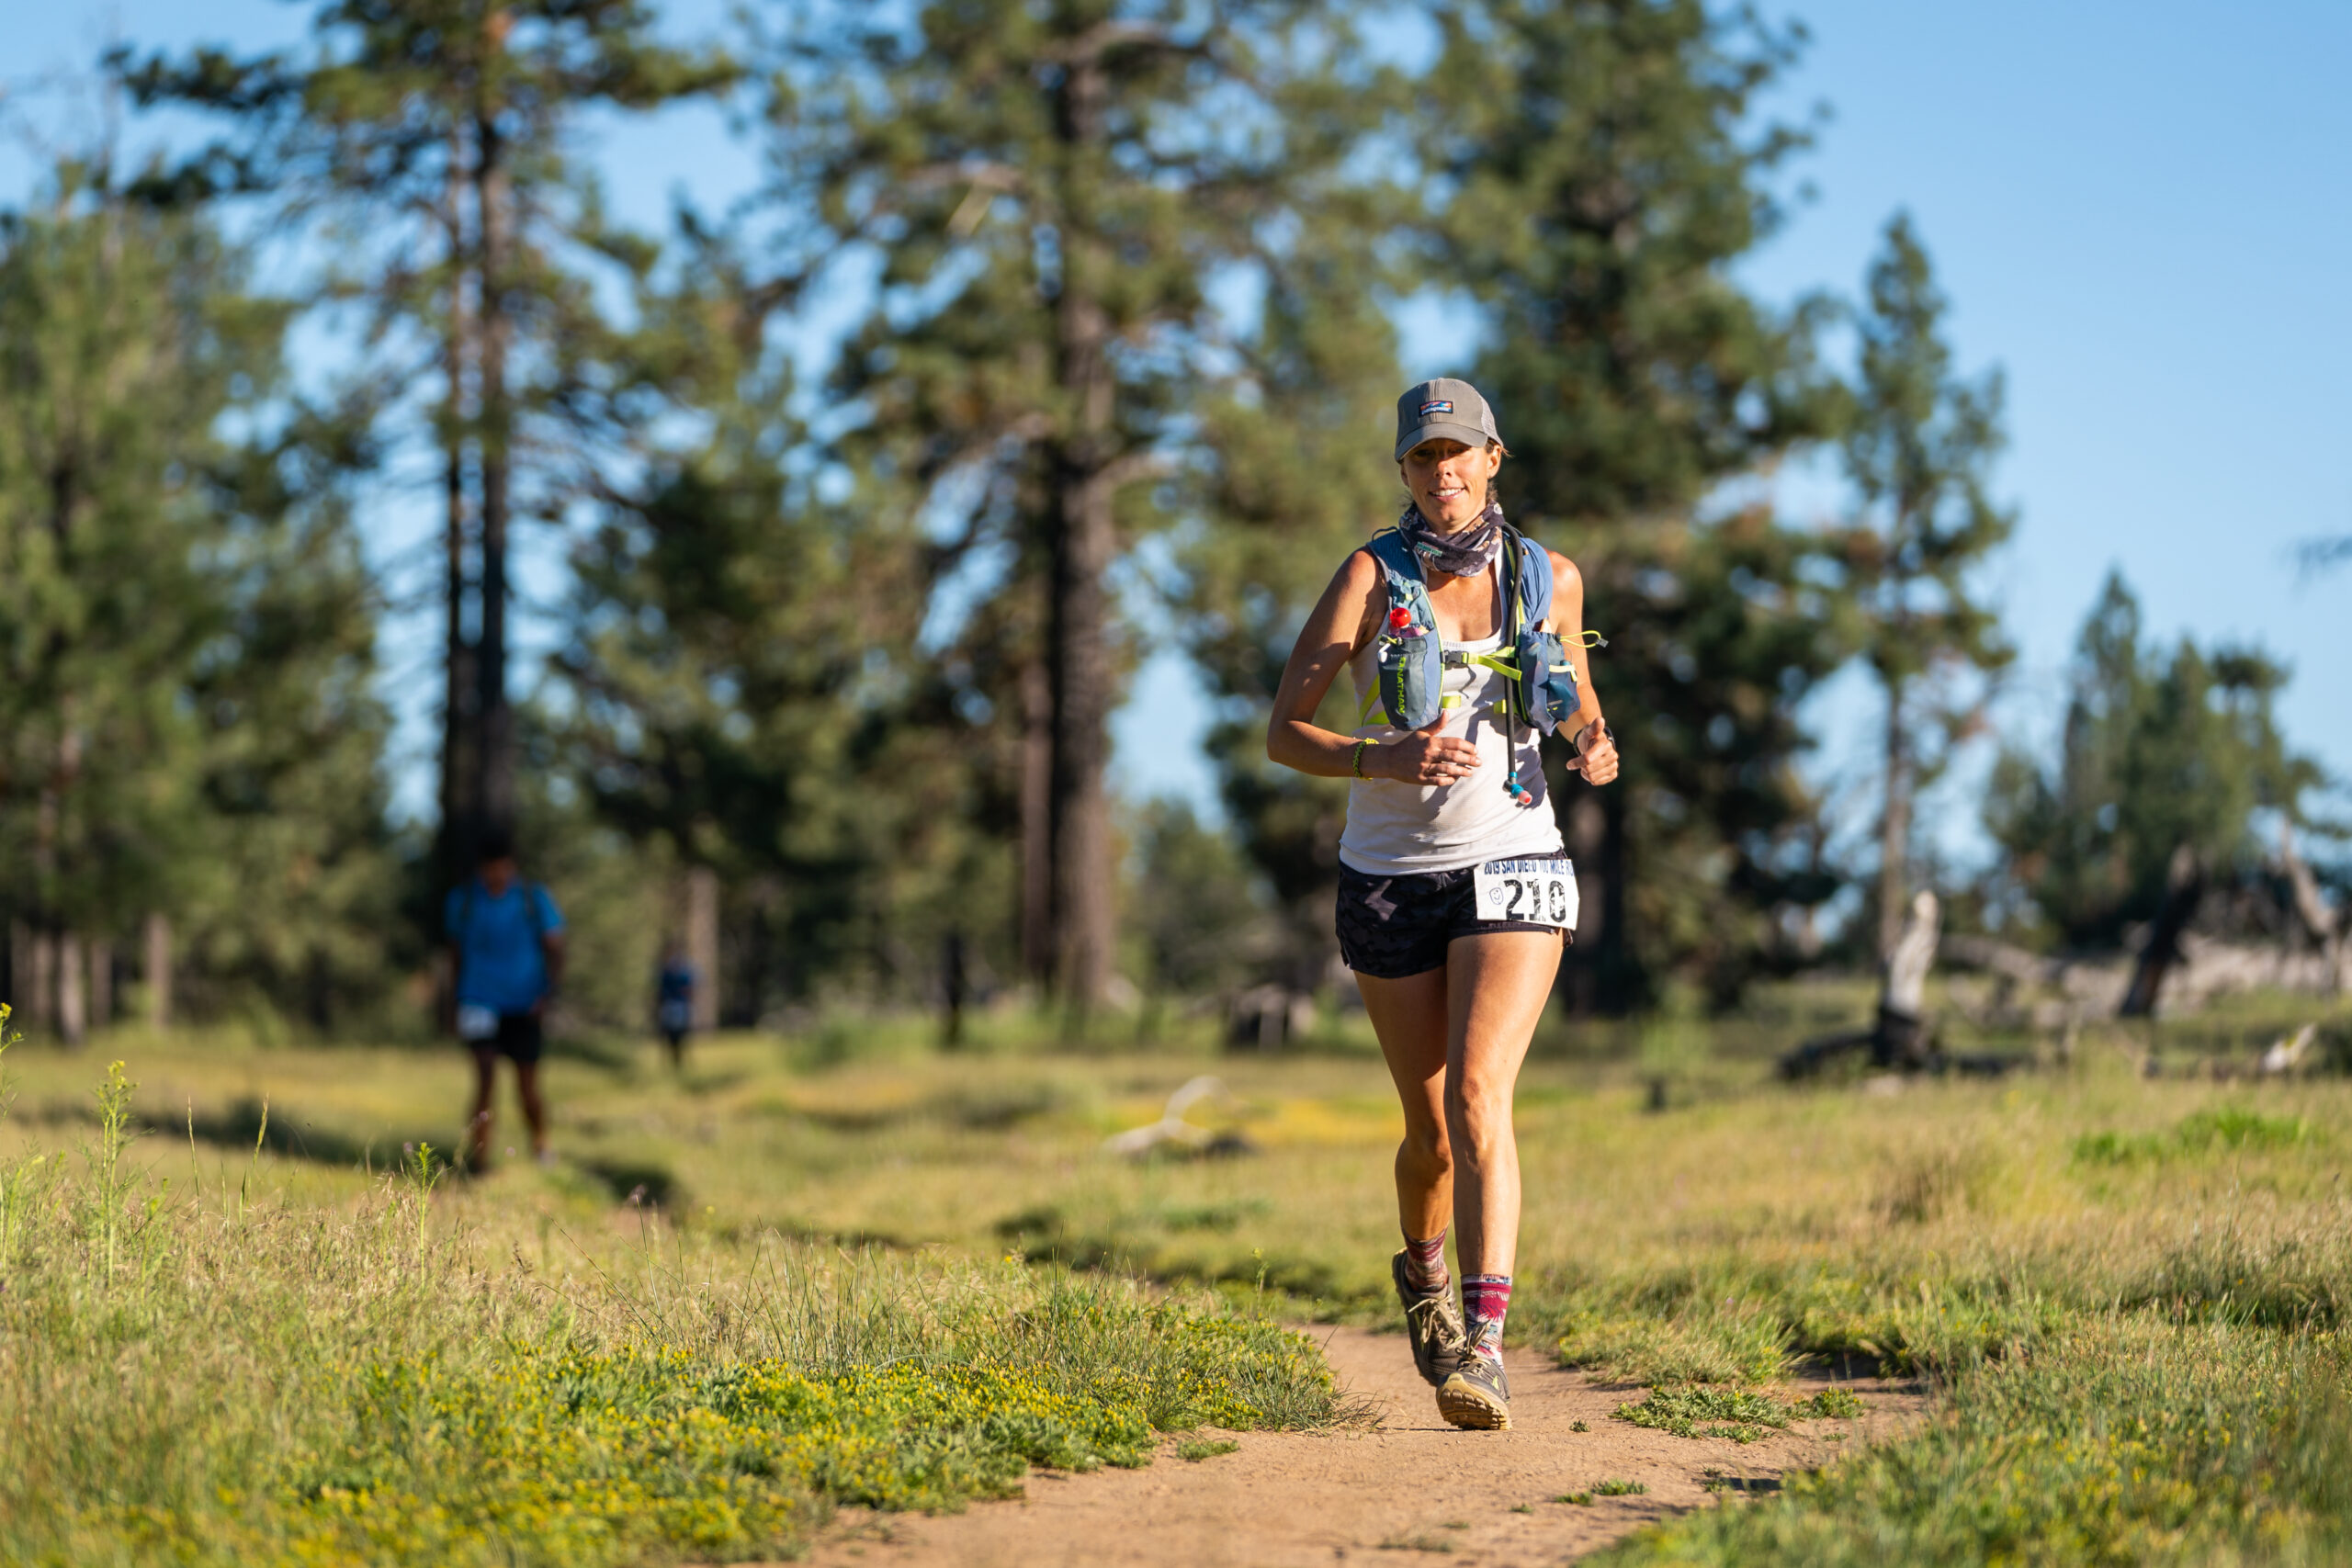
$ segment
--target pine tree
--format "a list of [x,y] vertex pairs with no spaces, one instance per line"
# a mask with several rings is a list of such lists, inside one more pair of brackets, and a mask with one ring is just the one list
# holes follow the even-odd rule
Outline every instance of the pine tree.
[[370,347],[400,364],[391,390],[427,396],[443,468],[445,644],[440,861],[446,878],[469,864],[475,834],[514,817],[514,721],[508,687],[510,533],[516,515],[561,508],[554,452],[564,445],[560,412],[575,394],[573,342],[596,334],[584,284],[567,266],[566,249],[622,243],[605,234],[594,201],[566,158],[566,136],[582,112],[599,106],[638,111],[727,86],[738,73],[724,56],[668,48],[654,40],[651,11],[639,0],[325,0],[314,14],[312,51],[242,59],[207,49],[180,62],[116,61],[141,102],[185,104],[238,119],[239,133],[148,188],[153,198],[266,193],[293,218],[325,217],[335,253],[356,260],[326,280],[326,299],[359,298],[371,312]]
[[12,954],[20,982],[46,981],[26,1012],[70,1035],[102,1010],[107,964],[91,959],[129,938],[144,915],[165,915],[185,934],[200,981],[323,1021],[385,982],[379,936],[394,874],[385,839],[380,760],[389,723],[371,694],[375,603],[333,490],[345,433],[288,398],[281,360],[288,306],[247,291],[245,261],[200,220],[124,204],[100,164],[63,169],[46,211],[13,216],[0,229],[0,889],[24,951]]
[[[1393,325],[1380,307],[1384,292],[1405,280],[1382,260],[1380,240],[1401,205],[1377,189],[1340,187],[1305,210],[1293,243],[1261,260],[1260,325],[1238,367],[1207,402],[1203,423],[1218,458],[1207,473],[1199,506],[1210,525],[1192,534],[1178,555],[1182,640],[1219,703],[1206,742],[1234,832],[1272,886],[1286,926],[1288,982],[1301,989],[1316,987],[1334,950],[1330,909],[1347,781],[1314,778],[1272,763],[1265,754],[1265,717],[1300,626],[1342,558],[1396,514],[1401,496],[1388,456],[1394,400],[1403,383]],[[1338,729],[1352,728],[1352,696],[1340,682],[1327,703],[1323,721]]]
[[2186,637],[2168,650],[2145,642],[2137,599],[2119,574],[2110,574],[2077,639],[2068,705],[2055,759],[2020,746],[2007,749],[1997,764],[1985,814],[1987,827],[2005,852],[1997,903],[2019,917],[2019,925],[2064,946],[2095,950],[2120,945],[2128,928],[2157,918],[2184,852],[2197,877],[2209,887],[2242,886],[2269,874],[2257,830],[2262,813],[2278,812],[2292,826],[2311,826],[2304,797],[2326,782],[2316,763],[2290,750],[2276,720],[2275,701],[2288,676],[2282,667],[2256,650],[2230,648],[2204,651]]
[[830,396],[865,416],[840,450],[855,470],[897,484],[953,551],[1001,560],[1007,594],[1035,595],[1035,612],[1000,616],[1006,632],[1034,637],[1022,710],[1035,714],[1024,826],[1035,970],[1078,1010],[1102,997],[1114,953],[1113,848],[1104,773],[1122,661],[1110,573],[1126,541],[1169,518],[1195,433],[1191,414],[1225,330],[1208,291],[1216,269],[1261,247],[1291,193],[1314,182],[1346,146],[1325,131],[1349,107],[1322,76],[1335,21],[1291,0],[1114,6],[1106,0],[939,0],[906,18],[882,6],[860,10],[866,30],[844,34],[833,65],[778,110],[786,168],[820,167],[818,205],[837,233],[881,250],[880,309],[846,348]]
[[1859,321],[1861,348],[1851,416],[1841,436],[1845,470],[1862,509],[1848,539],[1848,569],[1866,626],[1865,654],[1885,696],[1878,894],[1879,953],[1892,953],[1908,902],[1915,799],[1974,720],[1979,704],[1958,680],[1962,673],[1996,671],[2012,657],[1995,605],[1984,596],[1980,569],[2013,528],[2013,517],[1989,498],[1989,469],[2001,446],[2002,381],[1996,370],[1973,384],[1954,378],[1940,322],[1948,305],[1934,283],[1929,259],[1906,215],[1890,221],[1868,279],[1868,306]]
[[187,705],[203,720],[202,826],[178,868],[184,896],[173,915],[184,940],[189,998],[200,1011],[283,1014],[321,1033],[385,1023],[401,981],[426,956],[424,945],[404,939],[397,912],[404,859],[390,820],[391,715],[378,690],[380,597],[352,521],[352,492],[370,473],[351,466],[350,426],[339,409],[294,418],[262,440],[230,449],[204,475],[220,536],[209,554],[219,597],[214,636],[187,674]]
[[1809,355],[1810,308],[1779,319],[1744,294],[1729,271],[1778,221],[1767,182],[1804,135],[1755,119],[1758,97],[1793,60],[1802,35],[1770,30],[1744,12],[1718,19],[1694,0],[1464,0],[1439,10],[1445,49],[1419,88],[1418,128],[1434,205],[1428,220],[1430,281],[1466,291],[1485,309],[1487,346],[1469,374],[1494,402],[1512,455],[1500,475],[1502,501],[1519,522],[1577,561],[1587,584],[1586,624],[1611,638],[1592,669],[1625,761],[1619,784],[1606,790],[1559,789],[1587,910],[1564,982],[1579,1007],[1621,1010],[1679,974],[1724,1000],[1755,970],[1796,956],[1805,912],[1835,890],[1820,862],[1817,806],[1794,767],[1808,740],[1796,718],[1802,698],[1851,648],[1839,594],[1821,585],[1821,541],[1751,507],[1717,519],[1701,510],[1725,480],[1755,474],[1825,428],[1829,404]]
[[[601,819],[672,863],[708,867],[719,877],[731,950],[725,1005],[730,1017],[755,1017],[779,998],[847,989],[904,1000],[922,993],[938,944],[992,900],[1011,906],[1010,835],[1019,717],[1001,671],[980,668],[957,637],[925,640],[926,615],[954,557],[933,547],[888,482],[866,478],[839,496],[811,482],[803,465],[815,437],[793,412],[793,364],[768,329],[806,273],[752,274],[736,237],[689,224],[674,281],[648,277],[631,312],[638,329],[606,346],[610,383],[635,389],[615,403],[597,525],[580,543],[558,668],[569,699],[551,718],[553,740]],[[978,964],[1011,971],[1016,955],[981,932]]]
[[92,189],[87,171],[64,169],[47,212],[10,217],[0,236],[0,634],[7,665],[0,680],[0,795],[9,906],[24,1017],[79,1040],[86,1015],[85,944],[109,936],[123,915],[164,901],[170,872],[193,830],[200,734],[175,680],[213,629],[212,595],[198,553],[206,523],[175,468],[205,451],[232,379],[251,368],[251,342],[218,286],[218,248],[193,224],[146,220]]

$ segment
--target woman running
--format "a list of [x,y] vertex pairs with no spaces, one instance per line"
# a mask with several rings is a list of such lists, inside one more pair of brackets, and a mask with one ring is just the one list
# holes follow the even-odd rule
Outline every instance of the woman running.
[[[1286,667],[1267,732],[1270,758],[1307,774],[1353,778],[1340,847],[1337,931],[1402,1101],[1407,1128],[1395,1168],[1404,1246],[1391,1262],[1418,1371],[1436,1388],[1439,1413],[1456,1427],[1500,1429],[1511,1425],[1500,1347],[1514,1261],[1521,1195],[1511,1111],[1515,1080],[1574,923],[1574,883],[1539,762],[1539,739],[1547,728],[1569,739],[1587,784],[1606,784],[1617,775],[1618,757],[1588,675],[1580,577],[1573,564],[1510,529],[1493,491],[1505,451],[1489,405],[1468,382],[1444,378],[1410,388],[1398,401],[1395,457],[1410,500],[1398,524],[1348,557],[1308,619]],[[1361,705],[1352,735],[1318,728],[1314,718],[1342,667],[1351,670]],[[1443,1254],[1450,1217],[1464,1280],[1458,1314]]]

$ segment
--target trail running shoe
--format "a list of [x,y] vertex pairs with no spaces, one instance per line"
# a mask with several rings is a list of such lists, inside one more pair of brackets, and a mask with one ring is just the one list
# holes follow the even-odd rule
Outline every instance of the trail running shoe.
[[1464,1326],[1449,1288],[1425,1292],[1411,1283],[1408,1271],[1408,1253],[1401,1249],[1392,1258],[1392,1278],[1404,1310],[1408,1338],[1418,1372],[1433,1388],[1442,1387],[1467,1357],[1468,1342]]
[[1436,1398],[1441,1417],[1458,1427],[1506,1431],[1511,1427],[1508,1382],[1498,1345],[1473,1345],[1463,1357],[1459,1367],[1438,1389]]

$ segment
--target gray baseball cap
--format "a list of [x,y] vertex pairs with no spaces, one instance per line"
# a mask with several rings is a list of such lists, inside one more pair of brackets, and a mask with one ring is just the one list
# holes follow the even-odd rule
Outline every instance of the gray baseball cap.
[[1415,446],[1430,439],[1451,439],[1478,448],[1489,442],[1502,445],[1492,410],[1482,395],[1467,380],[1442,378],[1419,383],[1406,390],[1397,402],[1397,436],[1394,457],[1399,460]]

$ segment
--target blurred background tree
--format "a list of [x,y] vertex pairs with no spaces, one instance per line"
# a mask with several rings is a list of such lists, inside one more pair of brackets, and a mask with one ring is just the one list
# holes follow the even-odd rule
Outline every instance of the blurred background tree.
[[141,103],[186,105],[235,120],[232,136],[142,184],[152,201],[266,197],[283,223],[322,220],[330,260],[317,298],[360,304],[368,375],[386,411],[420,410],[440,456],[444,501],[444,695],[436,861],[441,886],[470,874],[475,836],[516,818],[515,723],[509,686],[510,536],[517,513],[556,517],[571,494],[562,477],[567,405],[594,390],[579,383],[600,324],[580,262],[601,250],[642,262],[641,249],[606,230],[593,178],[570,157],[572,127],[596,107],[641,111],[729,86],[739,73],[726,55],[663,46],[643,0],[326,0],[313,12],[313,49],[243,58],[207,48],[178,62],[118,49],[113,64]]
[[[926,619],[956,552],[934,547],[890,485],[862,479],[833,500],[796,467],[815,439],[790,413],[791,364],[766,338],[766,317],[791,291],[752,282],[731,241],[709,234],[676,286],[641,293],[623,376],[657,394],[634,423],[645,462],[601,481],[598,523],[580,539],[557,670],[566,687],[555,764],[572,771],[601,819],[675,863],[709,868],[723,887],[728,942],[723,1014],[748,1022],[785,998],[850,993],[914,1000],[929,983],[939,942],[966,924],[1000,935],[1013,904],[1009,840],[1018,739],[971,691],[1005,683],[977,670],[956,642],[925,642]],[[681,412],[693,439],[665,445],[661,433]],[[1000,942],[989,953],[1004,973],[1016,956]]]
[[[1738,272],[1781,222],[1781,186],[1812,130],[1773,118],[1804,33],[1692,0],[1444,0],[1427,51],[1394,62],[1357,36],[1374,15],[1336,0],[832,5],[741,17],[732,51],[674,43],[643,0],[322,0],[308,44],[275,54],[109,55],[132,96],[225,119],[220,139],[126,181],[93,156],[0,227],[0,890],[8,906],[9,987],[30,1020],[75,1034],[123,997],[128,945],[188,1010],[338,1031],[413,1029],[437,898],[481,825],[517,818],[531,868],[564,898],[579,946],[574,1021],[637,1028],[663,933],[711,928],[722,1015],[753,1024],[788,1005],[951,1003],[1018,987],[1076,1023],[1105,1001],[1325,984],[1344,786],[1267,763],[1263,716],[1298,625],[1343,558],[1401,505],[1386,455],[1405,316],[1436,314],[1501,417],[1510,515],[1580,565],[1623,783],[1594,793],[1551,766],[1586,911],[1562,989],[1583,1012],[1730,1005],[1754,979],[1821,961],[1829,901],[1867,938],[1925,883],[2047,945],[2112,947],[2211,887],[2243,913],[2284,864],[2300,909],[2320,897],[2272,833],[2323,835],[2319,773],[2278,732],[2279,669],[2254,649],[2146,647],[2119,581],[2086,627],[2055,759],[2010,738],[1990,789],[1983,875],[1944,870],[1912,804],[1984,725],[2008,646],[1981,578],[2014,521],[1990,496],[2003,436],[2000,379],[1954,374],[1943,298],[1914,226],[1891,222],[1860,304],[1763,305]],[[748,84],[740,134],[766,171],[752,198],[651,237],[607,220],[580,128]],[[1216,802],[1112,802],[1108,722],[1141,659],[1175,649],[1206,690]],[[379,625],[409,599],[438,610],[438,784],[429,826],[393,813]],[[1885,702],[1875,856],[1832,835],[1814,748],[1825,680],[1866,668]],[[545,681],[512,695],[509,551],[530,519],[570,529]],[[361,550],[357,519],[424,457],[437,532],[430,593],[395,592],[413,565]],[[1842,460],[1841,520],[1802,525],[1774,510],[1785,466],[1818,451]],[[255,233],[301,289],[265,291],[231,232]],[[299,387],[283,362],[298,325],[330,345]],[[1850,329],[1859,362],[1842,379],[1819,353]]]
[[1586,910],[1564,983],[1579,1009],[1614,1011],[1643,1004],[1669,973],[1687,973],[1721,1002],[1755,974],[1794,961],[1806,915],[1838,886],[1819,857],[1818,805],[1795,767],[1809,740],[1797,716],[1804,697],[1852,649],[1843,599],[1811,571],[1824,542],[1723,494],[1727,482],[1763,475],[1799,444],[1826,433],[1834,403],[1810,354],[1815,309],[1779,318],[1740,289],[1730,271],[1780,220],[1770,181],[1807,139],[1802,129],[1758,119],[1758,97],[1794,62],[1802,34],[1772,28],[1745,11],[1717,17],[1695,0],[1617,0],[1588,5],[1473,0],[1439,10],[1444,50],[1419,87],[1415,123],[1431,195],[1426,276],[1476,300],[1487,323],[1471,377],[1494,400],[1514,457],[1502,474],[1502,497],[1520,523],[1577,562],[1587,582],[1586,623],[1611,639],[1592,668],[1625,759],[1620,785],[1590,794],[1555,776]]
[[1860,509],[1843,543],[1849,587],[1864,628],[1865,658],[1885,697],[1876,912],[1877,954],[1882,963],[1893,952],[1910,902],[1915,851],[1914,801],[1942,771],[1955,746],[1984,722],[1982,677],[2005,666],[2013,655],[1982,578],[1986,560],[2009,536],[2015,519],[1989,499],[1990,469],[2005,440],[2001,425],[2003,384],[1997,370],[1971,384],[1954,378],[1940,323],[1948,305],[1933,280],[1931,264],[1907,215],[1895,216],[1868,275],[1866,307],[1859,318],[1860,362],[1840,442],[1845,471]]
[[2079,636],[2060,745],[2055,754],[2017,744],[2003,749],[1987,799],[1984,823],[2004,853],[2007,904],[2023,932],[2045,943],[2085,951],[2120,946],[2130,928],[2158,918],[2185,854],[2203,886],[2219,889],[2266,880],[2277,872],[2263,829],[2311,826],[2306,797],[2326,782],[2316,763],[2292,750],[2277,723],[2274,702],[2288,672],[2256,650],[2225,647],[2205,651],[2186,637],[2168,649],[2147,646],[2137,601],[2119,574],[2110,574]]
[[389,718],[374,688],[375,595],[361,565],[341,486],[352,451],[347,426],[289,398],[282,364],[289,306],[251,289],[244,259],[203,219],[124,202],[102,164],[60,168],[44,211],[11,216],[0,228],[0,639],[9,667],[0,684],[0,829],[14,991],[28,1020],[72,1039],[109,1014],[132,942],[142,943],[152,1007],[168,1004],[174,927],[217,1006],[256,1007],[327,1026],[371,1012],[397,975],[382,945],[397,883],[382,768]]
[[[878,487],[866,502],[921,517],[930,537],[962,559],[933,635],[961,645],[953,667],[1007,682],[970,691],[965,705],[1021,725],[1022,964],[1078,1016],[1105,995],[1115,949],[1114,848],[1107,789],[1109,724],[1130,660],[1113,570],[1133,544],[1177,516],[1187,468],[1214,459],[1200,406],[1227,384],[1219,364],[1238,333],[1213,294],[1221,272],[1249,264],[1312,199],[1358,140],[1363,111],[1332,71],[1348,51],[1345,16],[1299,0],[1222,0],[1205,6],[967,0],[919,9],[849,6],[839,24],[793,39],[771,115],[778,167],[818,170],[815,208],[844,243],[872,248],[882,264],[873,306],[842,353],[827,393],[861,415],[834,446],[847,468]],[[980,630],[1012,639],[986,654],[968,645]]]

